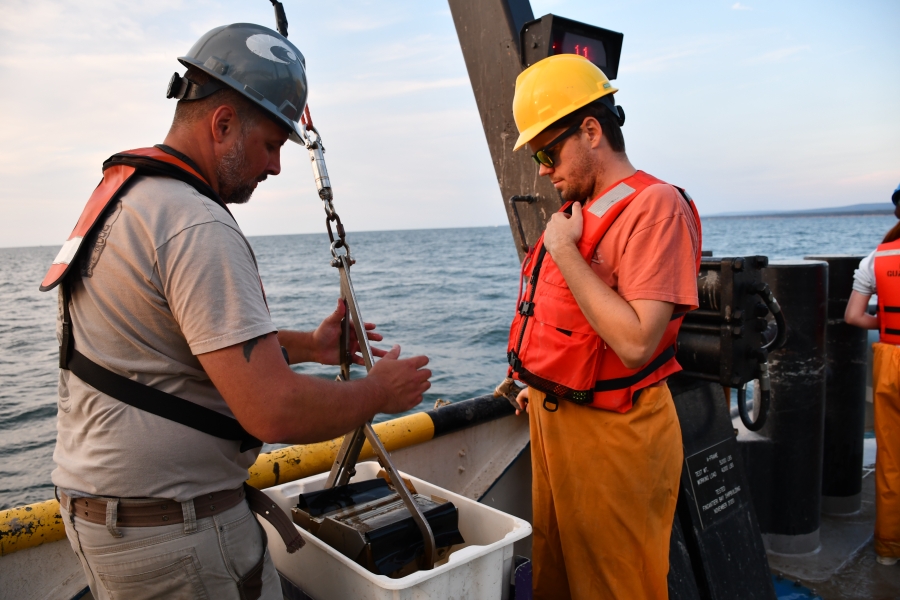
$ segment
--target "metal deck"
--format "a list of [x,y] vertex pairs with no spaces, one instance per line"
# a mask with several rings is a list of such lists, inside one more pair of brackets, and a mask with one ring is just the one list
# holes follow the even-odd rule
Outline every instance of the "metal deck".
[[773,573],[788,580],[797,581],[806,586],[824,600],[900,600],[900,563],[893,566],[884,566],[876,562],[873,546],[873,534],[875,518],[874,469],[875,439],[866,439],[865,468],[862,490],[862,509],[856,514],[845,516],[822,515],[820,534],[821,548],[815,552],[801,555],[781,555],[769,553],[769,563]]

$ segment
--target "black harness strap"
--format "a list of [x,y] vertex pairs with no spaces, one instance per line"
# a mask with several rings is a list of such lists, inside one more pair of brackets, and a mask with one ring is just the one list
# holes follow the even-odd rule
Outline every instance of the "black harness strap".
[[69,308],[70,292],[69,288],[66,284],[65,278],[63,278],[60,287],[62,295],[63,310],[62,321],[62,337],[59,349],[59,368],[68,370],[70,360],[74,351],[74,339]]
[[205,407],[143,384],[118,374],[92,361],[74,349],[74,339],[69,308],[69,291],[67,282],[63,282],[63,334],[60,349],[60,368],[69,370],[81,380],[103,393],[130,406],[222,439],[241,441],[240,452],[260,447],[262,442],[250,434],[234,419]]
[[594,387],[594,392],[602,392],[628,388],[638,383],[655,371],[668,361],[675,357],[676,351],[675,344],[665,350],[658,356],[637,373],[627,377],[597,381]]
[[[83,381],[103,393],[128,405],[222,439],[241,441],[240,452],[260,447],[262,442],[247,432],[237,420],[197,404],[138,382],[118,374],[92,361],[74,349],[74,336],[69,308],[70,292],[68,283],[64,278],[61,284],[63,298],[62,337],[59,353],[59,367],[70,371]],[[104,163],[104,168],[118,164],[133,166],[138,174],[171,177],[189,184],[227,210],[227,206],[207,184],[189,173],[172,165],[149,158],[118,153]],[[165,152],[172,153],[167,147],[161,147]]]
[[[103,169],[116,165],[126,165],[136,168],[137,174],[144,175],[169,177],[184,182],[193,187],[201,194],[211,199],[233,216],[225,203],[213,189],[207,183],[188,172],[175,166],[149,157],[127,154],[117,154],[112,156],[103,163]],[[188,157],[164,145],[156,145],[159,149],[181,160]],[[200,172],[193,161],[185,161]]]
[[237,420],[192,402],[183,399],[117,374],[93,362],[74,349],[69,362],[69,370],[80,379],[103,393],[131,406],[189,427],[215,437],[230,440],[238,440],[242,441],[241,452],[261,446],[261,442],[247,433],[240,425]]

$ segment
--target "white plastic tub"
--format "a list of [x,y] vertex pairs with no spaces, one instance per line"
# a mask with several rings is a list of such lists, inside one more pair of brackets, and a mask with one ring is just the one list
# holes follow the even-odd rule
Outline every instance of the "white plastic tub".
[[[399,579],[374,574],[337,552],[303,529],[298,528],[307,544],[294,554],[288,554],[279,536],[265,520],[260,521],[266,529],[270,542],[269,547],[276,569],[316,600],[433,600],[507,600],[513,554],[513,543],[531,534],[530,523],[405,474],[420,494],[433,494],[452,501],[459,511],[459,529],[466,543],[457,547],[431,571],[419,571]],[[322,489],[327,477],[326,473],[263,490],[288,514],[300,494]],[[357,464],[357,474],[352,481],[373,479],[381,468],[377,461]]]

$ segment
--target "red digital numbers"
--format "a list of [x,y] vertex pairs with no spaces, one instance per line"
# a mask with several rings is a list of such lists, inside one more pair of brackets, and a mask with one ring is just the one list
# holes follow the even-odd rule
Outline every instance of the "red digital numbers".
[[552,45],[554,53],[560,52],[565,53],[575,54],[583,57],[599,66],[605,66],[606,58],[605,48],[602,41],[597,39],[567,31],[563,35],[560,40],[554,40]]

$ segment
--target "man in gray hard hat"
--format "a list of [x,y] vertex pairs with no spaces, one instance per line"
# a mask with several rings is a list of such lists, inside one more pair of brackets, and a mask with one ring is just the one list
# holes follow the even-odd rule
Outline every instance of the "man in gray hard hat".
[[[398,413],[416,406],[429,386],[426,356],[399,359],[399,347],[374,353],[381,358],[364,379],[336,382],[294,373],[286,362],[338,363],[338,340],[343,303],[313,332],[277,331],[270,317],[252,249],[228,209],[228,204],[246,202],[260,182],[280,172],[280,149],[287,140],[300,141],[299,119],[308,97],[304,60],[299,50],[280,34],[258,25],[234,24],[209,31],[181,60],[188,72],[171,78],[168,95],[178,99],[174,121],[162,145],[119,153],[104,163],[104,177],[41,285],[41,290],[60,289],[60,366],[58,432],[53,475],[69,540],[82,563],[94,598],[152,598],[281,599],[280,583],[266,548],[265,536],[250,508],[273,523],[291,552],[303,544],[286,516],[243,484],[263,442],[306,443],[330,439],[354,429],[379,413]],[[369,339],[382,339],[367,323]]]

